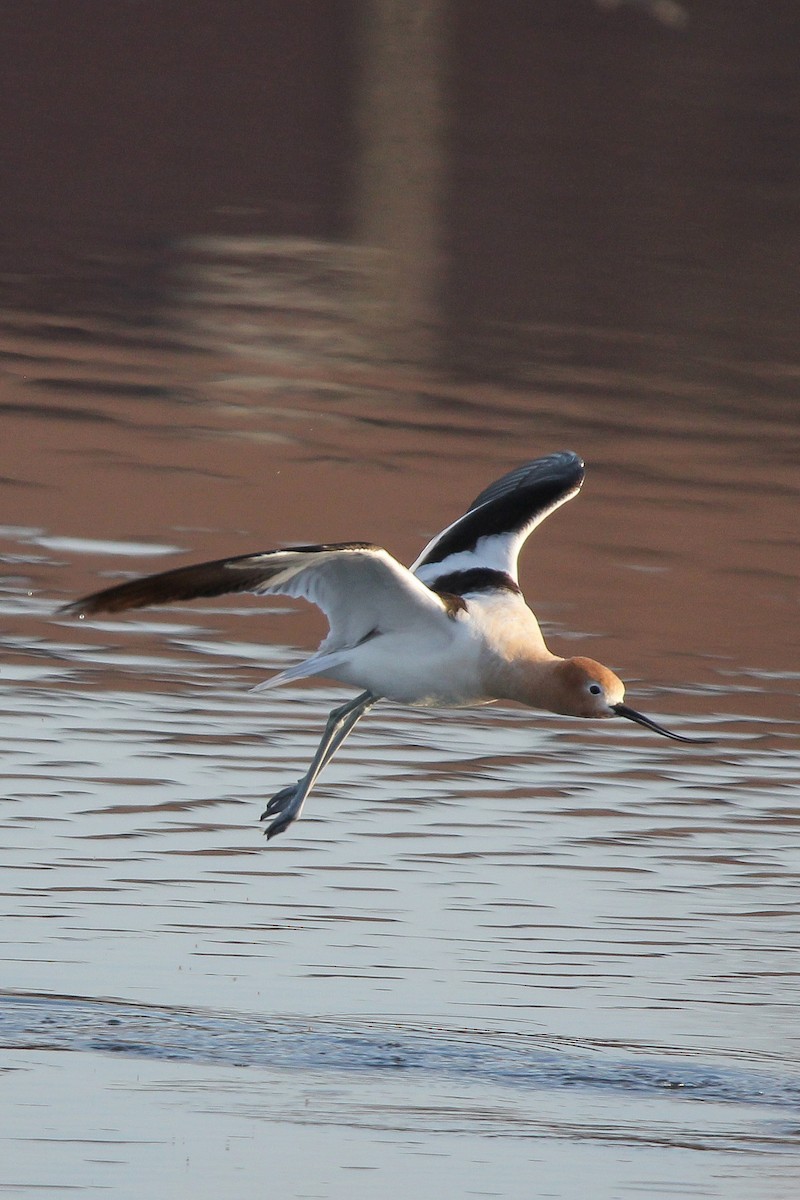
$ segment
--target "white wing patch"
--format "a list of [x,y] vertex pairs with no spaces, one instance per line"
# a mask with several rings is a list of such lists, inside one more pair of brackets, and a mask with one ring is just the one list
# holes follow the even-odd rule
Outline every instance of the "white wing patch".
[[247,589],[257,594],[281,594],[310,601],[322,610],[329,622],[330,632],[320,648],[321,653],[354,646],[373,634],[411,630],[433,622],[441,628],[449,618],[442,600],[382,548],[324,548],[318,551],[277,551],[243,561],[241,570],[258,571],[260,558],[269,572],[269,577]]
[[429,542],[410,569],[432,588],[438,579],[461,573],[478,571],[499,572],[514,584],[518,582],[517,560],[522,545],[535,528],[557,508],[577,494],[583,481],[584,470],[582,460],[574,452],[562,451],[534,460],[514,470],[493,483],[480,494],[466,512]]

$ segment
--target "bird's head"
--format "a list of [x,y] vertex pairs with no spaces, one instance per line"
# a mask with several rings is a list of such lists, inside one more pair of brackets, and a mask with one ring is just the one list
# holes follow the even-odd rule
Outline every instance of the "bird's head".
[[691,738],[671,732],[650,718],[631,708],[623,702],[626,687],[616,674],[600,663],[585,657],[575,657],[555,663],[552,673],[551,706],[554,712],[584,718],[624,717],[670,739],[683,742],[708,743],[711,739]]

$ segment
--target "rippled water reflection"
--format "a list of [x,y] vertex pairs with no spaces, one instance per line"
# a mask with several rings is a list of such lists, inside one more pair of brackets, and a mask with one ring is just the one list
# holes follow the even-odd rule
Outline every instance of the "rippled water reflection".
[[[716,747],[676,747],[635,728],[592,726],[504,709],[435,713],[378,707],[340,753],[298,826],[267,847],[256,820],[266,798],[305,767],[337,690],[319,685],[254,696],[249,688],[317,638],[319,622],[246,599],[84,624],[53,616],[55,604],[106,579],[176,561],[318,537],[374,537],[410,558],[429,532],[520,451],[521,400],[484,397],[498,440],[478,440],[475,402],[450,394],[447,421],[419,394],[409,393],[401,421],[377,416],[397,400],[389,383],[317,403],[324,419],[270,444],[256,430],[280,426],[275,411],[208,397],[209,362],[178,440],[176,399],[158,400],[119,425],[120,401],[97,390],[95,352],[79,351],[93,414],[74,426],[59,405],[23,417],[46,431],[26,444],[25,489],[4,485],[11,519],[1,535],[7,574],[2,606],[5,917],[3,1024],[15,1110],[4,1137],[18,1176],[54,1188],[64,1162],[86,1188],[151,1170],[174,1177],[177,1145],[190,1157],[193,1194],[210,1195],[226,1177],[222,1136],[207,1128],[210,1113],[236,1141],[244,1178],[257,1178],[265,1129],[286,1187],[317,1186],[323,1194],[361,1194],[346,1162],[431,1180],[440,1166],[451,1189],[518,1194],[533,1161],[553,1195],[604,1165],[600,1194],[705,1194],[751,1195],[749,1155],[768,1156],[771,1196],[795,1194],[798,930],[796,674],[785,670],[784,615],[792,601],[794,494],[764,484],[778,470],[772,441],[730,480],[708,468],[708,442],[645,415],[628,438],[596,428],[589,401],[566,422],[541,419],[526,451],[589,443],[586,493],[530,543],[527,584],[556,646],[585,648],[625,669],[635,703],[687,732],[715,734]],[[45,1095],[59,1138],[30,1167],[24,1113]],[[312,1144],[347,1174],[346,1185],[307,1162]],[[744,570],[752,532],[764,527],[768,503],[770,535]],[[524,1066],[520,1089],[504,1073],[509,1052]],[[140,374],[139,351],[115,352],[119,366]],[[102,1148],[89,1164],[80,1148],[85,1138]],[[502,1136],[502,1166],[484,1141]],[[74,1097],[94,1116],[70,1119]],[[707,1152],[719,1157],[719,1174],[707,1176]],[[680,447],[681,470],[663,470]],[[13,374],[6,390],[32,385]]]
[[[736,683],[651,692],[647,704],[692,731],[718,734],[718,746],[689,749],[653,740],[635,728],[591,726],[513,711],[421,712],[379,707],[346,746],[292,834],[267,846],[256,822],[266,796],[301,772],[337,690],[315,686],[253,696],[248,687],[295,653],[272,642],[286,619],[243,601],[77,626],[21,587],[5,600],[6,695],[1,735],[6,782],[2,862],[10,901],[1,929],[9,992],[1,1002],[5,1046],[36,1052],[41,1086],[62,1063],[53,1050],[114,1054],[172,1063],[169,1080],[154,1067],[94,1066],[109,1087],[126,1091],[125,1121],[165,1105],[182,1109],[192,1145],[203,1095],[247,1139],[264,1123],[346,1125],[358,1158],[379,1135],[390,1162],[406,1141],[436,1129],[434,1152],[453,1170],[446,1137],[489,1134],[523,1140],[510,1157],[521,1166],[530,1154],[558,1176],[560,1158],[547,1144],[672,1147],[682,1153],[787,1153],[795,1143],[797,938],[797,747],[791,722],[742,715],[738,696],[761,695],[778,714],[788,679],[738,670]],[[21,573],[75,574],[82,552],[127,571],[146,547],[108,545],[18,529],[5,530],[9,558]],[[32,1083],[24,1055],[10,1093],[24,1106]],[[135,1140],[121,1150],[128,1167],[159,1160]],[[684,1195],[695,1169],[687,1164],[671,1191]],[[616,1160],[610,1175],[621,1187],[628,1170]],[[80,1092],[81,1057],[66,1075]],[[156,1007],[110,1004],[109,995]]]
[[[382,68],[347,90],[357,39],[345,20],[302,29],[263,6],[253,46],[228,19],[215,37],[244,39],[223,65],[181,45],[174,76],[161,68],[169,20],[116,84],[88,72],[65,5],[51,10],[61,35],[29,40],[31,56],[70,45],[62,134],[52,96],[5,112],[20,140],[0,254],[0,501],[0,746],[3,764],[0,1025],[5,1104],[0,1125],[0,1195],[109,1191],[120,1197],[321,1196],[528,1196],[795,1198],[798,1180],[799,767],[796,641],[798,442],[793,163],[787,157],[797,77],[789,9],[673,6],[689,19],[659,25],[663,5],[575,6],[569,22],[514,4],[488,29],[480,9],[459,4],[448,32],[434,3],[415,54],[399,65],[376,4],[369,53]],[[321,683],[254,695],[250,688],[319,639],[318,615],[245,597],[90,623],[59,617],[58,604],[128,574],[285,544],[358,539],[380,542],[406,562],[490,480],[523,458],[570,446],[588,461],[585,491],[534,535],[522,579],[555,651],[589,653],[620,671],[633,704],[680,731],[716,737],[715,746],[676,746],[619,721],[593,725],[503,708],[441,713],[377,706],[328,769],[299,824],[268,846],[257,821],[266,799],[305,768],[338,690]],[[211,108],[200,106],[178,130],[166,100],[203,59],[203,94],[249,98],[209,159]],[[263,128],[284,132],[234,167],[221,153],[251,136],[254,79],[268,87]],[[115,143],[132,156],[94,155],[95,120],[141,120],[152,99],[159,115]],[[379,80],[413,62],[417,87],[385,94]],[[155,11],[145,2],[121,41],[146,37]],[[450,37],[451,96],[442,92],[441,39]],[[357,155],[342,124],[348,104],[365,143]],[[317,114],[297,137],[298,86]],[[311,81],[296,74],[297,61],[330,64]],[[56,86],[52,62],[25,86]],[[120,7],[106,11],[95,35],[109,37]],[[316,58],[287,51],[288,28]]]

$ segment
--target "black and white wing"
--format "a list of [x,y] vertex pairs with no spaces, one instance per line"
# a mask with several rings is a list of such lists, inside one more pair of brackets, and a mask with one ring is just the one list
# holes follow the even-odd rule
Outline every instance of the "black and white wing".
[[234,593],[281,594],[310,601],[324,611],[330,626],[326,649],[351,647],[375,633],[417,626],[427,620],[440,622],[448,618],[448,601],[440,598],[382,548],[364,543],[347,543],[335,545],[303,547],[240,556],[185,566],[126,582],[84,597],[62,608],[62,612],[73,615],[88,616]]
[[465,514],[446,528],[428,544],[410,570],[429,587],[444,593],[463,594],[497,588],[518,591],[517,557],[524,541],[549,514],[578,493],[584,478],[584,464],[577,454],[563,450],[528,462],[493,483],[474,500]]
[[364,543],[311,546],[239,556],[186,566],[122,583],[87,596],[62,608],[63,613],[86,616],[235,593],[280,594],[305,599],[318,606],[327,616],[331,631],[321,650],[328,652],[353,646],[378,632],[439,623],[453,613],[453,596],[499,587],[518,591],[516,559],[524,539],[550,512],[576,494],[583,480],[583,464],[575,453],[561,452],[532,461],[494,482],[476,498],[467,512],[435,538],[409,570],[380,547]]

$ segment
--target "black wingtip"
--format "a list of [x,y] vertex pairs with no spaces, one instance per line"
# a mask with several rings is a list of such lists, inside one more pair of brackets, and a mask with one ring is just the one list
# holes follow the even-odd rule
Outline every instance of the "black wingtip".
[[523,489],[540,494],[539,502],[544,508],[559,498],[565,498],[581,486],[585,477],[585,465],[580,456],[570,449],[554,452],[523,464],[494,481],[475,498],[470,506],[469,512],[493,500],[499,500]]
[[582,484],[585,472],[582,458],[572,451],[558,451],[523,464],[490,484],[473,500],[466,513],[430,542],[412,568],[416,572],[426,569],[423,580],[429,584],[432,576],[428,569],[459,553],[472,552],[480,539],[518,533],[522,538],[563,503],[576,495]]
[[96,593],[62,605],[56,609],[56,616],[72,618],[76,617],[80,620],[98,614],[116,611],[102,603],[102,598],[106,593]]
[[232,558],[199,563],[133,579],[85,596],[62,607],[59,611],[62,615],[83,617],[103,613],[117,613],[129,610],[208,598],[230,593],[247,591],[262,582],[267,574],[262,564],[264,556],[244,555]]

